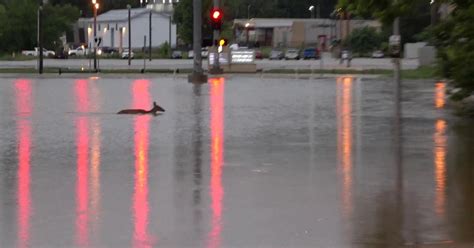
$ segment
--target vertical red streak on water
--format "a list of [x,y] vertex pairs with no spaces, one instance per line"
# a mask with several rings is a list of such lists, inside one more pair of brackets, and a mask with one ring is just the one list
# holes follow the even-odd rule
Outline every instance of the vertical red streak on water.
[[76,244],[83,247],[89,245],[89,211],[88,207],[89,197],[89,189],[88,184],[89,170],[88,166],[89,162],[89,120],[87,116],[80,116],[88,111],[89,105],[88,80],[76,80],[75,85],[76,111],[79,112],[76,121],[76,146],[77,164],[76,199]]
[[222,182],[222,175],[223,155],[224,149],[223,145],[224,111],[224,90],[225,82],[224,78],[210,79],[211,116],[211,169],[210,190],[212,214],[212,229],[209,235],[209,243],[208,247],[213,248],[220,247],[222,223],[222,203],[224,192]]
[[438,109],[444,108],[445,104],[446,85],[446,83],[442,82],[437,82],[435,88],[436,86],[435,93],[435,107]]
[[435,209],[436,213],[440,216],[444,216],[445,211],[446,195],[446,150],[447,140],[446,133],[447,125],[445,120],[438,119],[435,126],[434,143],[434,151],[435,179],[436,186],[435,193]]
[[352,86],[353,79],[349,77],[339,78],[337,82],[338,93],[337,97],[338,133],[338,154],[340,170],[342,174],[342,184],[343,188],[342,197],[343,211],[345,216],[348,217],[352,212],[352,114]]
[[[133,247],[151,247],[150,241],[148,235],[149,212],[148,195],[148,160],[149,138],[149,124],[151,117],[147,115],[135,117],[134,129],[135,131],[134,141],[135,145],[135,180],[133,202],[134,224],[134,228]],[[149,88],[150,82],[147,80],[137,80],[133,82],[133,107],[146,109],[151,107],[151,100],[149,92]]]
[[17,120],[18,158],[18,173],[17,171],[18,185],[17,195],[18,203],[17,221],[18,229],[17,233],[18,235],[18,243],[17,247],[21,248],[25,247],[29,247],[30,235],[31,202],[31,192],[30,188],[31,182],[30,161],[31,155],[31,124],[29,119],[22,119],[30,116],[32,108],[31,103],[32,92],[31,87],[31,82],[27,80],[15,80],[16,104],[18,122]]

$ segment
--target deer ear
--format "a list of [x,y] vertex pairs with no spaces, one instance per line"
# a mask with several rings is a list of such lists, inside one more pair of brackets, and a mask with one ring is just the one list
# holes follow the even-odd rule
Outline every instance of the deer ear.
[[155,107],[157,106],[157,105],[155,101],[153,103],[154,108]]

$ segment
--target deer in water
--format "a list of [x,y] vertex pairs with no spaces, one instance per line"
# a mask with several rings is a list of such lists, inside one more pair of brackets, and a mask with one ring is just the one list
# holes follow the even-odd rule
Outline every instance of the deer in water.
[[118,112],[117,114],[150,114],[157,115],[157,113],[158,111],[165,112],[165,110],[154,102],[153,101],[153,106],[150,110],[138,109],[125,109]]

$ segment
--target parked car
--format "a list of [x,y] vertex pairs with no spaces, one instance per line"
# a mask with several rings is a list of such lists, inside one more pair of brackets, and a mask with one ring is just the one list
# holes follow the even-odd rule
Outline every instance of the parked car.
[[172,52],[171,57],[173,59],[181,59],[182,57],[182,52],[177,50],[176,50]]
[[123,59],[128,59],[130,55],[131,60],[132,59],[134,58],[134,54],[132,50],[130,53],[128,49],[124,49],[122,52],[121,57]]
[[255,50],[255,59],[263,59],[263,55],[261,51],[259,50]]
[[188,58],[189,59],[193,59],[194,57],[194,52],[195,51],[192,50],[188,51],[187,59]]
[[307,48],[305,49],[304,49],[302,57],[304,58],[302,59],[318,59],[320,57],[318,49],[314,48]]
[[[23,55],[30,56],[38,56],[39,54],[39,48],[37,47],[35,47],[34,50],[23,50],[22,53]],[[55,52],[50,50],[48,50],[45,48],[43,48],[43,56],[48,57],[53,57],[55,56]]]
[[117,52],[118,54],[118,49],[110,47],[103,47],[101,48],[100,48],[103,54],[112,55],[116,54]]
[[379,50],[375,50],[374,52],[373,50],[371,57],[374,58],[384,58],[384,54],[383,51]]
[[74,49],[70,49],[68,52],[68,55],[71,56],[83,56],[87,54],[87,48],[86,50],[84,46],[80,46]]
[[284,58],[284,54],[283,51],[279,50],[272,50],[269,57],[270,60],[280,60]]
[[285,55],[285,59],[287,60],[296,59],[294,60],[299,60],[300,56],[299,51],[298,49],[290,48],[286,50]]

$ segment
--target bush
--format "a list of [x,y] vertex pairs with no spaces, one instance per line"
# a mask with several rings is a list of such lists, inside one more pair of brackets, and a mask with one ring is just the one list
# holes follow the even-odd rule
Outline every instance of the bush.
[[369,54],[374,50],[380,49],[382,44],[383,39],[381,33],[377,32],[375,28],[367,27],[359,29],[355,29],[343,42],[343,46],[351,48],[353,54],[365,55]]

